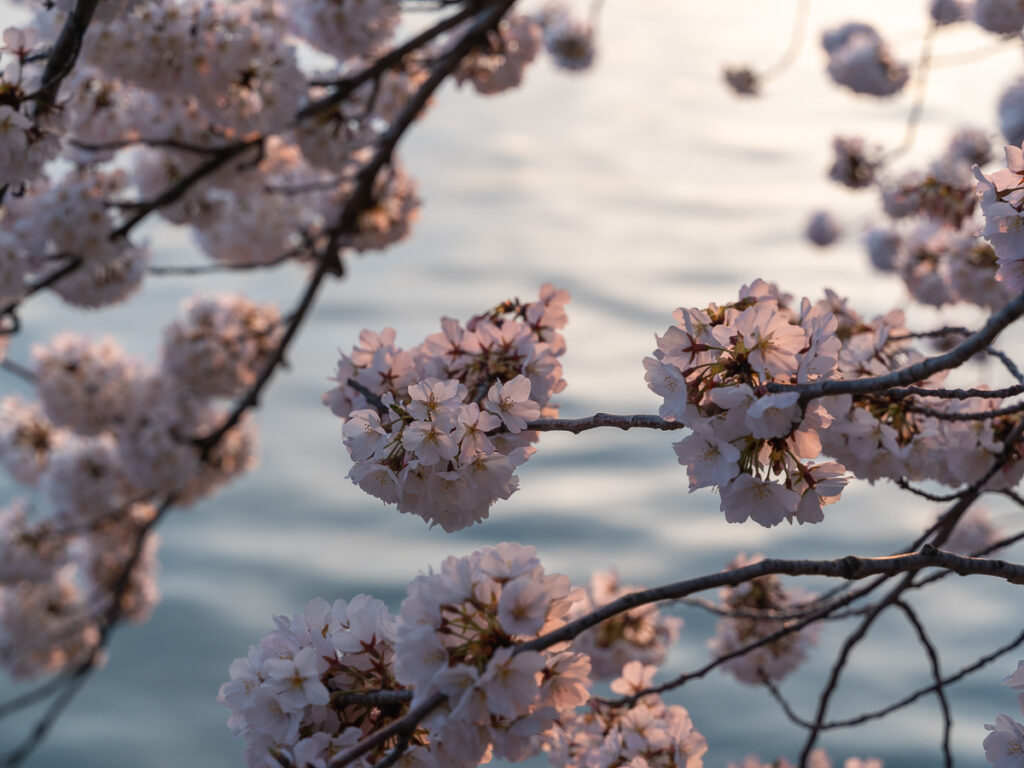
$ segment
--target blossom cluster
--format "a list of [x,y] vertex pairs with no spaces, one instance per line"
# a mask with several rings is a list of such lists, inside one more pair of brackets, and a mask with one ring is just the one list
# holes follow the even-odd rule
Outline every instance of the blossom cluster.
[[507,499],[519,486],[513,471],[530,456],[535,433],[525,431],[530,420],[558,413],[550,398],[565,387],[558,358],[566,347],[559,331],[567,322],[564,308],[569,294],[545,284],[536,303],[505,302],[486,314],[472,318],[465,327],[453,318],[443,318],[441,330],[410,351],[395,346],[395,330],[363,331],[359,346],[340,358],[335,375],[337,386],[325,394],[324,403],[344,421],[344,441],[355,463],[348,476],[363,490],[448,531],[459,530],[487,517],[490,505],[497,499]]
[[59,132],[61,128],[59,116],[52,110],[38,109],[35,101],[30,96],[42,86],[42,65],[31,57],[39,43],[36,30],[9,27],[3,31],[0,53],[5,65],[0,76],[0,186],[17,185],[40,174],[44,165],[60,152]]
[[895,60],[879,34],[872,26],[864,23],[848,23],[823,34],[822,43],[829,58],[827,69],[828,73],[836,83],[859,93],[881,96],[893,95],[901,90],[909,79],[909,67]]
[[467,558],[446,558],[438,572],[421,575],[411,583],[400,613],[396,658],[396,679],[414,688],[413,706],[441,692],[447,700],[427,723],[444,765],[475,767],[490,749],[495,756],[518,761],[539,751],[543,735],[560,715],[568,714],[588,699],[590,662],[587,656],[559,644],[540,651],[518,650],[513,646],[560,628],[578,594],[564,574],[546,574],[532,547],[506,543],[479,550]]
[[[804,298],[798,311],[774,286],[758,281],[741,290],[737,303],[676,310],[677,324],[657,339],[658,349],[644,361],[648,386],[664,399],[659,414],[688,426],[693,432],[674,445],[679,462],[687,467],[691,489],[718,486],[722,510],[731,523],[750,518],[767,527],[786,521],[804,523],[821,522],[823,507],[836,501],[847,481],[846,471],[866,480],[933,480],[950,486],[982,481],[1003,451],[1003,443],[1020,418],[1019,414],[984,415],[1000,406],[998,398],[968,397],[957,399],[923,396],[890,399],[885,393],[835,396],[803,402],[798,391],[769,392],[767,384],[805,384],[827,379],[856,379],[887,374],[924,359],[898,310],[870,320],[859,315],[831,291],[815,304]],[[1008,460],[987,482],[987,489],[1011,488],[1024,473],[1019,447],[1013,447]],[[932,387],[943,379],[941,372],[918,384]],[[813,461],[823,454],[837,461]]]
[[119,221],[106,204],[107,199],[123,190],[128,182],[124,172],[70,173],[58,182],[36,184],[24,195],[7,203],[9,215],[0,220],[0,258],[5,265],[0,274],[0,294],[12,302],[22,298],[30,281],[45,278],[61,268],[70,267],[70,272],[52,285],[52,289],[65,301],[75,306],[95,308],[123,301],[140,288],[149,259],[148,249],[133,244],[128,238],[108,237]]
[[[784,589],[777,576],[769,575],[747,581],[734,587],[725,587],[720,590],[723,613],[716,626],[716,635],[708,643],[711,653],[719,658],[735,653],[749,645],[760,643],[776,633],[785,632],[782,636],[723,662],[722,668],[746,684],[761,684],[766,680],[779,681],[796,669],[805,661],[810,647],[817,642],[818,625],[813,623],[798,629],[793,627],[799,617],[796,613],[813,600],[811,596]],[[740,554],[727,567],[733,569],[755,564],[764,558],[759,555],[750,557]]]
[[989,308],[999,307],[1013,297],[1013,287],[1004,279],[997,254],[991,245],[978,238],[976,181],[970,168],[988,161],[990,153],[989,138],[980,130],[965,128],[954,134],[944,152],[924,170],[910,170],[892,178],[877,180],[887,223],[873,227],[866,237],[866,246],[873,266],[881,271],[894,273],[902,279],[911,295],[921,303],[937,306],[966,302]]
[[[221,686],[217,701],[233,710],[227,723],[236,735],[246,739],[246,765],[264,767],[270,754],[287,755],[295,765],[324,768],[335,756],[358,743],[361,738],[404,714],[408,709],[408,698],[386,697],[406,690],[394,677],[396,621],[382,602],[366,595],[358,595],[350,601],[339,599],[332,604],[318,598],[308,603],[299,615],[275,617],[277,628],[251,647],[246,657],[234,660],[230,668],[230,681]],[[402,765],[432,765],[423,729],[416,733]],[[355,764],[362,766],[375,764],[395,743],[385,743]]]
[[846,481],[843,467],[833,462],[811,463],[822,451],[820,435],[836,417],[818,402],[803,406],[797,392],[769,394],[764,388],[768,382],[805,383],[835,376],[841,346],[836,318],[826,305],[804,301],[799,312],[790,310],[774,288],[760,280],[741,290],[739,300],[729,305],[676,310],[677,323],[657,339],[658,350],[644,361],[648,386],[665,400],[658,411],[663,418],[683,423],[693,432],[674,445],[680,463],[687,466],[691,491],[702,487],[719,486],[722,510],[730,522],[741,522],[749,517],[767,527],[786,519],[802,523],[822,521],[822,507],[837,500]]
[[109,614],[143,620],[156,602],[157,538],[148,532],[158,512],[152,502],[170,497],[178,504],[191,504],[250,467],[255,459],[254,436],[246,421],[230,429],[216,446],[204,453],[196,440],[217,429],[223,416],[211,398],[233,394],[247,384],[280,331],[276,311],[233,295],[200,299],[187,305],[187,317],[168,328],[162,366],[152,370],[132,358],[112,339],[93,340],[66,332],[33,349],[33,374],[38,402],[28,402],[13,396],[0,400],[0,462],[27,491],[36,491],[46,510],[30,514],[28,506],[16,501],[0,514],[0,660],[15,677],[27,677],[81,663],[92,657]]
[[[566,718],[589,697],[589,659],[562,644],[542,651],[518,651],[514,646],[562,626],[576,594],[565,575],[545,573],[532,548],[506,542],[462,558],[448,557],[439,570],[414,579],[397,618],[379,601],[362,594],[349,602],[314,600],[293,618],[277,617],[277,628],[230,666],[231,681],[222,685],[219,700],[233,711],[228,725],[247,742],[246,761],[251,766],[265,766],[268,755],[285,754],[297,765],[323,766],[367,735],[440,693],[445,702],[418,726],[399,765],[420,766],[475,766],[491,754],[518,761],[538,752],[549,740],[557,718]],[[359,765],[371,765],[395,746],[393,739],[363,757]]]
[[[563,720],[551,735],[548,746],[550,761],[555,768],[568,768],[576,766],[629,766],[633,768],[702,768],[708,746],[705,738],[695,727],[686,709],[678,705],[666,705],[658,694],[646,694],[630,707],[614,706],[591,699],[588,709]],[[657,667],[632,660],[622,670],[621,676],[611,683],[612,691],[624,696],[631,696],[650,687]]]
[[[177,0],[170,2],[104,2],[92,19],[73,71],[61,74],[55,98],[44,100],[41,78],[47,51],[75,6],[65,3],[38,3],[31,25],[4,30],[0,58],[0,187],[19,190],[12,216],[0,217],[0,299],[5,304],[21,297],[23,278],[59,258],[75,258],[77,266],[52,286],[67,302],[92,307],[122,300],[139,285],[149,256],[127,236],[141,210],[194,228],[197,243],[211,258],[232,265],[268,264],[300,256],[332,236],[341,248],[381,249],[406,236],[420,206],[415,183],[394,160],[375,179],[371,203],[344,232],[334,232],[339,213],[385,132],[430,74],[430,66],[470,27],[469,21],[424,43],[419,54],[402,57],[368,77],[378,58],[393,47],[402,11],[399,0],[304,0],[300,2]],[[588,67],[594,56],[593,33],[565,7],[556,3],[537,15],[511,14],[465,56],[454,74],[487,94],[518,86],[526,67],[545,46],[558,66],[573,70]],[[61,154],[77,166],[67,179],[48,181],[47,165]],[[207,168],[212,158],[228,150],[234,160]]]

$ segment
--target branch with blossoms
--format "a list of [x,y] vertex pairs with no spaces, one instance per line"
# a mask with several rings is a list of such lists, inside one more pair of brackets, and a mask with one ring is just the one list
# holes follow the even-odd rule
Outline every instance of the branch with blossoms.
[[[644,591],[597,573],[586,590],[544,570],[532,549],[509,543],[454,559],[414,581],[397,620],[374,598],[312,602],[234,663],[221,695],[253,766],[475,765],[492,755],[517,761],[545,750],[555,765],[700,766],[709,747],[686,710],[659,696],[717,668],[769,691],[806,734],[800,766],[829,764],[816,742],[821,732],[841,724],[827,713],[852,654],[883,613],[902,611],[921,648],[930,684],[900,701],[934,692],[943,717],[942,761],[952,764],[947,686],[984,664],[943,677],[939,648],[909,598],[949,573],[985,575],[1024,584],[1022,565],[958,553],[987,551],[996,538],[972,504],[988,491],[1009,494],[1024,472],[1022,407],[1007,400],[1024,392],[1019,366],[991,342],[1024,312],[1019,251],[1024,153],[1008,147],[1007,168],[987,176],[978,136],[964,133],[926,176],[879,186],[890,217],[927,217],[906,241],[884,232],[871,239],[875,263],[901,275],[914,295],[932,305],[966,300],[995,311],[976,334],[910,332],[900,312],[865,318],[834,293],[795,302],[778,287],[757,279],[722,304],[682,308],[643,364],[649,388],[663,399],[658,414],[557,419],[568,293],[544,284],[535,301],[506,300],[463,323],[451,318],[414,348],[398,347],[395,330],[367,331],[339,363],[325,402],[341,420],[354,483],[376,498],[451,532],[479,523],[520,488],[517,469],[536,454],[541,432],[639,428],[685,432],[673,447],[693,490],[714,489],[728,523],[819,524],[852,480],[889,480],[926,498],[955,502],[904,551],[883,559],[785,560],[738,556],[726,571]],[[402,6],[395,0],[339,5],[315,0],[291,5],[59,1],[37,26],[62,30],[46,56],[28,29],[5,31],[0,89],[0,300],[5,348],[22,302],[47,287],[75,307],[107,306],[130,296],[150,270],[148,252],[130,238],[155,216],[190,227],[215,267],[242,270],[305,259],[313,266],[290,316],[238,296],[199,297],[166,330],[159,369],[143,368],[112,342],[62,335],[33,350],[33,367],[6,365],[34,385],[40,405],[5,399],[0,407],[0,460],[54,510],[42,520],[23,507],[0,512],[0,662],[15,676],[62,675],[0,706],[0,717],[53,697],[31,734],[4,759],[18,765],[41,742],[104,652],[109,635],[124,618],[142,619],[155,603],[155,527],[169,507],[193,503],[252,464],[253,440],[247,421],[307,319],[328,275],[342,276],[349,252],[379,249],[405,236],[419,205],[414,185],[395,158],[397,144],[450,77],[488,95],[515,86],[543,44],[564,69],[590,65],[598,1],[589,24],[554,6],[531,16],[513,13],[514,0],[435,3],[456,9],[398,46],[392,43]],[[911,78],[871,26],[857,23],[830,30],[822,38],[834,82],[862,94],[895,95]],[[711,663],[655,686],[654,677],[682,623],[656,606],[717,586],[722,592]],[[812,718],[798,715],[777,684],[804,661],[823,623],[858,619],[841,644]],[[832,176],[852,187],[870,187],[893,157],[838,138]],[[998,358],[1017,385],[940,388],[943,376],[982,352]],[[933,3],[906,137],[920,117],[932,35],[962,10],[959,3]],[[999,760],[1021,750],[1023,727],[1003,716],[984,747]],[[780,574],[868,582],[815,596],[784,587]],[[306,73],[292,41],[326,55],[330,72]],[[977,182],[988,245],[970,232]],[[978,0],[975,21],[991,30],[1003,23]],[[591,695],[591,678],[609,679],[617,700]],[[820,243],[835,235],[828,219],[816,219],[810,235]],[[939,495],[913,485],[930,479],[955,490]],[[49,164],[62,151],[72,169],[62,176]],[[927,355],[920,343],[945,340],[942,354]],[[802,36],[805,2],[794,27]]]
[[[506,544],[483,549],[466,558],[448,558],[439,572],[420,576],[412,584],[397,621],[380,602],[365,595],[332,604],[316,599],[302,613],[278,622],[278,629],[232,665],[230,682],[221,687],[221,700],[234,711],[231,726],[248,740],[249,755],[270,749],[282,766],[322,762],[333,767],[392,763],[408,751],[410,760],[427,765],[476,765],[485,750],[516,761],[543,749],[556,765],[583,763],[587,749],[610,748],[603,736],[596,743],[590,729],[600,721],[604,733],[609,721],[628,718],[630,709],[642,706],[675,725],[669,745],[644,745],[644,750],[669,748],[678,758],[699,759],[707,745],[680,707],[665,707],[658,695],[665,688],[648,688],[655,668],[629,660],[611,689],[630,696],[619,702],[606,702],[588,697],[591,671],[595,668],[583,648],[593,648],[594,632],[655,602],[675,600],[713,588],[760,585],[782,596],[774,575],[817,575],[856,581],[878,575],[911,575],[933,566],[964,575],[990,575],[1016,583],[1024,580],[1024,565],[966,557],[931,548],[887,558],[850,557],[826,561],[764,559],[721,572],[641,591],[628,592],[584,613],[570,605],[581,597],[564,576],[545,573],[532,548]],[[791,655],[806,649],[807,635],[789,634],[788,662],[763,650],[756,667],[743,667],[762,677],[762,682],[786,674],[780,663],[791,663]],[[940,690],[1020,644],[1022,638],[885,710],[896,711],[930,690]],[[388,699],[402,705],[388,714],[358,698],[364,692],[412,690]],[[616,641],[636,655],[643,648],[625,634]],[[272,655],[274,648],[289,647],[289,659],[281,660]],[[881,716],[870,712],[851,720],[850,725]],[[337,716],[324,721],[321,707],[328,705]],[[573,714],[575,707],[588,702],[589,713]],[[665,622],[655,613],[645,613],[648,622]],[[846,723],[828,723],[827,728],[845,727]],[[380,663],[368,664],[367,653]]]
[[[381,55],[397,23],[397,7],[371,9],[389,14],[362,39],[336,39],[318,20],[303,31],[348,60],[346,72],[303,106],[304,88],[294,88],[295,54],[275,41],[286,20],[245,6],[237,10],[200,4],[132,9],[122,16],[112,3],[104,5],[86,36],[95,2],[72,7],[48,58],[37,54],[33,30],[7,30],[1,51],[16,60],[5,74],[1,155],[10,160],[20,148],[29,150],[0,172],[4,190],[19,184],[0,228],[0,299],[6,336],[21,330],[16,312],[27,298],[49,288],[73,305],[90,307],[119,302],[139,287],[149,257],[127,237],[154,212],[178,223],[241,200],[254,177],[269,179],[253,188],[269,196],[284,179],[313,193],[328,222],[313,232],[301,219],[303,247],[285,249],[293,222],[276,236],[283,256],[235,259],[208,228],[234,224],[215,214],[206,220],[207,250],[231,269],[266,266],[303,254],[317,263],[295,311],[282,322],[275,309],[234,296],[200,298],[186,305],[186,318],[168,329],[160,372],[145,371],[110,340],[96,344],[69,334],[33,351],[34,367],[10,366],[37,386],[43,409],[6,398],[0,414],[0,458],[20,482],[42,486],[56,510],[52,520],[31,521],[23,508],[4,509],[0,521],[5,564],[0,593],[5,623],[21,622],[33,641],[25,645],[20,633],[7,631],[0,660],[17,678],[52,671],[60,676],[0,707],[3,717],[46,698],[54,699],[22,744],[4,756],[4,765],[19,765],[42,741],[104,653],[109,635],[123,618],[143,620],[158,597],[153,580],[156,538],[150,533],[171,504],[190,504],[252,464],[252,437],[242,416],[254,405],[298,332],[327,273],[342,274],[340,250],[380,248],[404,236],[419,200],[393,157],[397,144],[441,84],[455,73],[488,94],[515,85],[539,46],[540,24],[522,15],[503,23],[514,2],[471,3]],[[244,72],[231,100],[211,88],[194,89],[179,65],[192,54],[163,45],[215,46],[231,68],[221,33],[237,24],[232,44],[262,54],[268,70]],[[40,173],[57,146],[31,123],[31,101],[55,100],[63,81],[73,85],[60,104],[71,124],[62,126],[79,167],[57,184],[44,183]],[[351,100],[365,102],[362,133],[353,142],[317,135],[334,117],[309,130],[303,127]],[[116,36],[144,38],[157,28],[164,34],[181,23],[192,24],[189,34],[135,45],[136,56],[162,58],[157,69],[110,58],[104,48]],[[117,193],[131,187],[125,174],[100,167],[118,151],[146,148],[133,170],[139,201],[118,199]],[[146,140],[127,122],[141,100],[158,112],[169,137]],[[218,415],[209,400],[237,397],[232,410]],[[201,103],[198,114],[172,93],[181,88]],[[322,180],[326,167],[337,167],[331,184],[295,180],[301,175]],[[423,65],[411,65],[411,54],[432,48]],[[506,41],[509,35],[524,34],[531,48]],[[311,194],[297,194],[293,206],[310,206]],[[32,614],[46,606],[46,628]],[[43,267],[62,258],[68,262],[48,273]],[[88,74],[72,76],[76,58]],[[308,157],[297,162],[296,137]],[[38,62],[47,61],[38,90]],[[147,502],[163,497],[157,514]],[[71,559],[72,543],[86,553]]]

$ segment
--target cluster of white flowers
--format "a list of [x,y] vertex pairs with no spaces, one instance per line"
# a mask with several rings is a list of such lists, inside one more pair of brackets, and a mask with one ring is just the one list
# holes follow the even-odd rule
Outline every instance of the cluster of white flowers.
[[187,95],[202,116],[230,135],[281,128],[293,117],[305,87],[305,79],[299,70],[294,49],[286,43],[282,21],[266,10],[266,4],[251,0],[216,5],[200,0],[183,0],[172,3],[137,3],[125,12],[96,25],[84,43],[83,60],[110,78],[120,78],[123,82],[154,92]]
[[302,0],[292,4],[291,29],[319,49],[343,61],[357,57],[369,57],[382,51],[392,38],[399,22],[401,8],[399,0]]
[[888,96],[899,92],[909,79],[909,67],[894,60],[887,46],[873,26],[862,23],[848,23],[823,34],[822,42],[829,57],[827,71],[835,82],[856,92],[878,96]]
[[[981,131],[965,127],[953,135],[945,151],[924,171],[913,170],[879,184],[884,211],[891,220],[886,225],[873,228],[865,240],[873,264],[878,270],[895,273],[903,280],[912,296],[921,303],[937,306],[965,302],[991,308],[999,307],[1015,295],[1013,288],[998,275],[999,264],[994,249],[978,237],[974,214],[977,208],[976,181],[970,169],[973,165],[986,162],[991,152],[989,138]],[[856,166],[852,165],[845,169],[851,172]]]
[[929,13],[936,24],[942,26],[966,20],[971,13],[975,0],[930,0]]
[[[292,618],[276,617],[276,629],[230,666],[230,681],[221,687],[219,701],[233,710],[227,724],[247,741],[247,765],[264,768],[273,754],[287,755],[293,764],[321,768],[363,738],[440,692],[447,701],[416,729],[398,765],[421,768],[473,766],[493,755],[517,761],[539,752],[573,716],[573,711],[589,699],[589,659],[562,644],[543,651],[516,651],[515,645],[563,626],[572,602],[580,596],[563,574],[546,574],[532,548],[505,542],[461,558],[449,557],[437,572],[419,576],[411,584],[396,622],[382,602],[361,594],[349,602],[314,600]],[[373,765],[396,745],[393,738],[364,755],[356,765]]]
[[[393,674],[396,621],[382,602],[364,594],[347,601],[340,599],[331,604],[320,598],[312,600],[299,615],[275,617],[277,628],[251,647],[247,656],[231,663],[230,681],[221,686],[217,701],[233,710],[227,725],[246,741],[245,763],[252,768],[266,768],[273,754],[287,755],[294,765],[323,768],[338,754],[355,745],[362,738],[407,712],[409,699],[359,699],[360,694],[396,694],[404,690]],[[419,729],[399,766],[433,766],[424,731]],[[371,766],[395,745],[393,739],[354,763],[358,766]]]
[[558,716],[566,716],[588,699],[590,662],[586,655],[571,651],[564,644],[541,651],[517,651],[513,646],[561,627],[578,593],[563,574],[546,574],[532,548],[505,542],[495,547],[486,547],[465,558],[446,558],[438,572],[420,576],[411,583],[400,611],[395,672],[398,680],[414,689],[413,707],[440,692],[448,698],[427,723],[441,765],[475,767],[491,749],[495,756],[518,761],[538,752],[544,736]]
[[[592,700],[587,710],[562,719],[549,737],[548,749],[551,763],[556,768],[573,768],[585,766],[628,766],[632,768],[703,768],[703,757],[708,748],[706,740],[695,728],[686,709],[677,705],[666,705],[658,695],[647,694],[630,707],[619,707]],[[639,661],[631,661],[623,668],[621,676],[611,684],[612,691],[625,696],[630,696],[650,687],[657,667],[644,665]]]
[[[813,596],[784,589],[777,576],[770,575],[750,580],[734,587],[724,587],[719,591],[723,610],[730,614],[721,616],[716,626],[716,636],[707,643],[713,656],[722,657],[766,638],[795,624],[796,619],[786,616],[813,600]],[[739,681],[753,685],[761,684],[765,679],[779,681],[796,669],[806,660],[809,650],[817,641],[818,629],[816,624],[810,624],[744,654],[723,662],[721,667],[735,676]],[[764,558],[759,555],[748,557],[740,553],[727,567],[733,569],[755,564]]]
[[149,257],[145,249],[134,245],[126,238],[111,239],[109,235],[117,222],[104,202],[126,186],[124,173],[96,173],[87,174],[71,173],[52,186],[42,183],[33,186],[30,192],[7,203],[9,216],[0,221],[0,228],[6,232],[5,249],[23,256],[23,273],[44,277],[71,260],[78,260],[78,266],[51,287],[68,303],[88,308],[99,307],[124,300],[140,286]]
[[[985,726],[991,733],[984,739],[983,746],[987,760],[997,768],[1019,768],[1024,750],[1024,725],[1005,715],[999,715],[996,720],[996,724]],[[1024,714],[1024,660],[1021,660],[1013,674],[1006,677],[1003,683],[1014,690],[1022,692],[1018,698],[1022,714]]]
[[802,383],[834,376],[841,348],[836,319],[824,301],[814,306],[805,298],[798,312],[788,308],[774,287],[759,280],[741,290],[739,301],[720,307],[678,309],[674,315],[678,323],[657,339],[658,349],[644,361],[648,386],[665,399],[658,413],[665,419],[679,421],[694,431],[674,446],[680,463],[687,466],[691,491],[702,487],[719,486],[722,510],[730,522],[742,522],[749,517],[767,527],[786,519],[802,523],[822,521],[822,507],[837,500],[846,482],[843,467],[833,462],[811,464],[821,451],[821,434],[836,417],[817,402],[801,405],[798,393],[767,394],[763,386],[769,382]]
[[[603,679],[619,676],[627,662],[638,661],[647,664],[659,665],[663,662],[669,648],[676,640],[683,623],[681,618],[662,615],[655,604],[645,604],[613,616],[579,635],[573,642],[573,649],[590,656],[593,677]],[[640,588],[620,584],[617,572],[593,572],[589,587],[582,598],[574,604],[568,616],[571,621]]]
[[1000,97],[998,108],[999,128],[1006,142],[1013,145],[1020,145],[1024,140],[1024,78],[1020,78],[1005,88]]
[[1002,35],[1015,35],[1020,34],[1024,21],[1024,8],[1015,0],[973,0],[973,21],[984,29]]
[[567,292],[545,285],[534,303],[506,302],[487,314],[473,318],[465,328],[453,318],[442,319],[442,330],[408,352],[396,346],[394,329],[362,332],[359,346],[340,359],[335,377],[339,385],[324,395],[324,403],[345,422],[343,430],[345,444],[356,463],[348,476],[367,492],[448,531],[458,530],[486,518],[491,502],[509,497],[519,486],[513,470],[530,456],[535,433],[523,432],[530,420],[558,413],[550,398],[565,387],[558,358],[564,352],[564,340],[558,332],[566,323]]
[[184,305],[185,317],[169,326],[165,331],[162,364],[163,370],[201,397],[233,397],[253,384],[277,346],[281,331],[279,314],[275,306],[258,304],[238,295],[220,294],[191,299]]
[[[881,394],[820,398],[803,404],[797,392],[769,393],[764,385],[770,382],[793,384],[831,378],[852,379],[884,375],[924,359],[904,325],[903,312],[896,311],[872,320],[862,317],[831,292],[815,305],[805,298],[796,311],[774,286],[758,281],[741,291],[738,303],[676,310],[677,324],[660,337],[653,357],[644,360],[649,388],[664,398],[659,415],[690,427],[694,432],[674,445],[680,463],[688,467],[691,490],[717,485],[727,521],[742,522],[749,517],[768,527],[786,520],[805,523],[822,521],[822,507],[836,501],[847,481],[845,471],[872,482],[882,478],[936,481],[948,485],[971,483],[983,478],[1003,450],[1003,441],[1020,419],[1018,414],[961,420],[957,414],[981,414],[1001,407],[997,398],[908,397],[896,401]],[[987,482],[986,489],[1011,488],[1024,473],[1021,451],[1015,448],[1008,462]],[[940,383],[942,372],[920,383],[925,386]],[[837,460],[812,464],[821,453]]]
[[858,137],[834,137],[833,148],[835,159],[829,173],[831,179],[852,189],[856,189],[869,186],[874,183],[876,171],[880,163],[877,148],[869,148],[864,140]]
[[813,213],[808,222],[805,233],[808,240],[819,247],[827,247],[836,241],[842,235],[842,229],[840,224],[830,212],[822,210]]

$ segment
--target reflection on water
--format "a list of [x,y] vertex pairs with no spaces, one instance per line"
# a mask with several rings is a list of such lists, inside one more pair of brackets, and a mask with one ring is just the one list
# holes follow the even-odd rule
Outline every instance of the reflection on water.
[[[771,62],[786,44],[791,2],[768,12],[761,2],[704,3],[641,0],[607,3],[601,60],[590,76],[570,77],[538,64],[520,92],[488,99],[447,89],[405,147],[405,161],[419,179],[426,208],[411,240],[386,254],[355,260],[346,281],[328,287],[292,355],[291,370],[277,379],[257,417],[263,441],[261,470],[194,510],[174,515],[163,527],[163,601],[150,623],[117,632],[108,667],[94,678],[33,761],[35,766],[239,766],[242,744],[232,739],[214,697],[231,661],[271,627],[271,614],[295,611],[316,594],[332,599],[369,591],[398,608],[405,582],[443,557],[506,539],[536,545],[547,568],[584,581],[591,569],[616,565],[627,583],[653,584],[719,569],[739,550],[812,557],[886,553],[900,546],[936,512],[931,504],[883,486],[849,490],[820,527],[771,530],[726,524],[711,493],[688,494],[685,473],[677,464],[666,433],[544,434],[538,456],[521,470],[521,490],[481,525],[451,536],[383,507],[351,486],[338,423],[318,403],[339,346],[350,347],[362,327],[395,326],[399,343],[414,344],[445,314],[464,318],[512,294],[528,299],[545,280],[572,291],[562,414],[654,412],[658,401],[644,388],[641,361],[678,306],[730,299],[739,285],[761,275],[801,296],[833,285],[867,313],[903,303],[902,285],[869,272],[856,240],[873,201],[825,185],[832,131],[859,132],[890,146],[902,137],[906,98],[883,102],[856,98],[825,86],[821,53],[811,44],[761,101],[736,101],[719,82],[721,63]],[[756,749],[763,757],[797,753],[801,739],[765,694],[714,675],[684,688],[673,700],[686,705],[710,744],[709,767]],[[951,670],[971,660],[979,639],[994,646],[1019,629],[1020,595],[995,586],[953,580],[918,601]],[[156,333],[195,281],[154,277],[145,295],[112,312],[73,315],[48,298],[32,302],[11,356],[24,361],[31,344],[72,323],[85,331],[116,333],[130,351],[154,360]],[[909,628],[895,618],[880,623],[854,659],[834,714],[844,715],[887,702],[929,679]],[[1008,50],[989,61],[933,73],[919,146],[937,145],[960,119],[988,125],[999,88],[1016,74],[1019,52]],[[895,768],[937,764],[940,723],[936,703],[926,698],[889,721],[827,736],[823,742],[835,756],[875,754]],[[958,765],[982,766],[982,724],[1013,704],[998,682],[1012,668],[1013,656],[953,690]],[[236,290],[289,305],[303,283],[303,270],[285,266],[274,273],[204,279],[203,290]],[[854,12],[881,22],[904,58],[915,58],[924,8],[862,1]],[[785,687],[800,712],[809,713],[839,635],[836,626],[822,633],[821,653]],[[665,675],[701,665],[714,622],[692,610]],[[832,207],[851,236],[823,255],[799,238],[809,210]],[[160,227],[149,232],[162,260],[195,261],[185,234]],[[812,29],[845,19],[850,8],[829,3],[812,13]],[[939,50],[971,50],[986,38],[952,30]],[[27,725],[0,722],[0,743],[9,744]],[[933,314],[917,310],[912,317],[931,323]]]

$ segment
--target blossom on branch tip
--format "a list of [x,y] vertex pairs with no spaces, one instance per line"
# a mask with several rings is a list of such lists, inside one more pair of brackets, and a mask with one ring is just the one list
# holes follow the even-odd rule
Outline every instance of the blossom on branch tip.
[[324,403],[346,422],[343,428],[344,442],[356,463],[348,476],[366,491],[451,532],[484,520],[493,501],[508,498],[519,486],[513,469],[529,457],[535,434],[523,431],[531,420],[558,413],[549,400],[565,386],[558,359],[565,345],[558,331],[567,321],[563,307],[569,295],[545,284],[536,303],[507,302],[464,326],[449,317],[442,320],[442,332],[430,336],[418,347],[408,352],[395,346],[395,332],[390,328],[379,334],[363,330],[359,346],[341,358],[337,368],[337,387],[324,395]]

